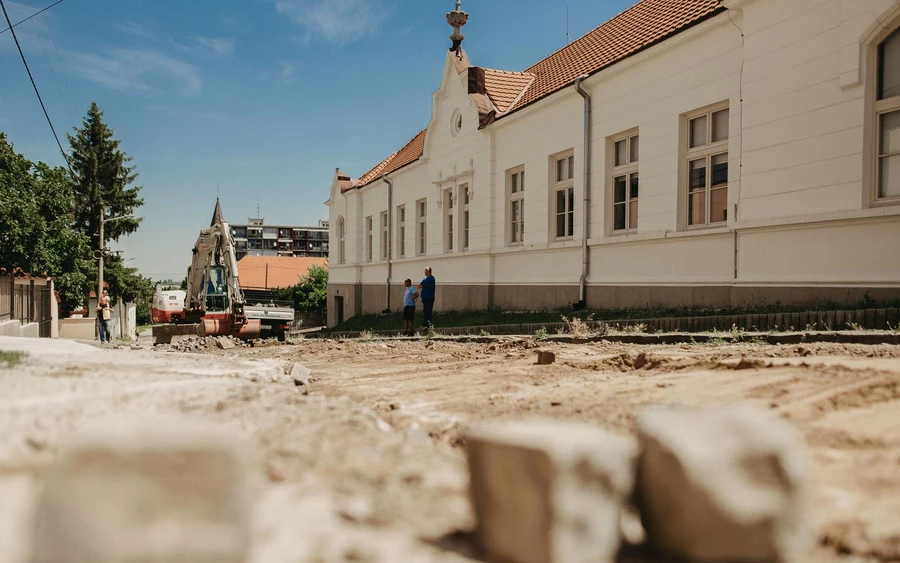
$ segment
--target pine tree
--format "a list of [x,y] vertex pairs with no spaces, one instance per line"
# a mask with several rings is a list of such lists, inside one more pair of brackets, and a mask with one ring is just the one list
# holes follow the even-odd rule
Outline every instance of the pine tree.
[[[113,132],[103,121],[103,114],[96,102],[92,102],[80,128],[75,128],[75,136],[67,135],[72,151],[71,158],[72,176],[75,194],[75,229],[90,237],[92,248],[99,248],[99,218],[102,208],[109,217],[130,216],[145,202],[140,196],[141,186],[131,186],[137,177],[135,167],[127,165],[132,160],[120,148],[120,141],[113,138]],[[135,232],[143,219],[135,217],[107,223],[104,229],[104,249],[107,242]]]

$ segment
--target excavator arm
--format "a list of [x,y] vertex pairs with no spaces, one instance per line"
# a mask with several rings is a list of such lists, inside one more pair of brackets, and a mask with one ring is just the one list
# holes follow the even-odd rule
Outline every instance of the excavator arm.
[[[200,323],[199,331],[203,335],[217,335],[230,334],[244,338],[253,338],[259,336],[260,330],[259,321],[248,321],[244,308],[245,302],[240,285],[236,256],[230,228],[227,222],[221,221],[202,231],[197,240],[192,251],[192,261],[188,271],[188,276],[184,315],[188,322]],[[205,318],[211,312],[219,313],[217,318]]]

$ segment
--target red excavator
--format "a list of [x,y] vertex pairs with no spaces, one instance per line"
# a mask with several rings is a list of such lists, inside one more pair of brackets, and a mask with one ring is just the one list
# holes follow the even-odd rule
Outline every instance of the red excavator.
[[191,265],[188,269],[187,286],[183,314],[172,324],[153,326],[153,344],[170,343],[173,336],[182,335],[217,336],[229,335],[247,340],[259,338],[261,333],[261,323],[259,319],[248,319],[245,309],[245,300],[240,286],[233,238],[230,227],[223,217],[218,200],[209,229],[202,230],[193,248]]

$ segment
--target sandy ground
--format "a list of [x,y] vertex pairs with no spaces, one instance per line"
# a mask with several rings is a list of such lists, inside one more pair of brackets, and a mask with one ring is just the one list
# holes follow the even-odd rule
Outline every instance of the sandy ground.
[[[623,433],[632,433],[634,416],[644,405],[662,403],[696,405],[751,400],[794,422],[807,438],[813,494],[811,515],[817,529],[817,547],[809,561],[900,561],[900,347],[824,344],[796,346],[736,345],[635,346],[600,342],[586,345],[539,344],[527,339],[508,339],[489,344],[381,341],[304,341],[295,345],[185,353],[129,349],[109,350],[70,342],[0,339],[0,350],[31,350],[25,364],[0,372],[0,563],[27,562],[31,508],[43,468],[52,461],[69,434],[108,414],[131,417],[172,414],[196,416],[230,428],[244,443],[252,464],[257,502],[252,562],[410,561],[477,562],[468,534],[473,524],[467,496],[466,461],[460,444],[465,426],[485,420],[541,416],[600,424]],[[302,362],[313,371],[309,396],[272,378],[293,362]],[[535,366],[535,348],[556,351],[556,364]]]

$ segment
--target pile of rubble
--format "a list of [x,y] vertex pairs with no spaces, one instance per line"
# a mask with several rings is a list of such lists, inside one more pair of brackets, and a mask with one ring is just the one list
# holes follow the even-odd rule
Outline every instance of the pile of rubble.
[[173,342],[169,344],[162,344],[155,347],[156,350],[163,351],[188,352],[205,351],[216,349],[229,349],[237,347],[249,347],[251,344],[240,339],[229,335],[230,336],[219,336],[215,337],[211,336],[204,337],[194,336],[189,336]]

